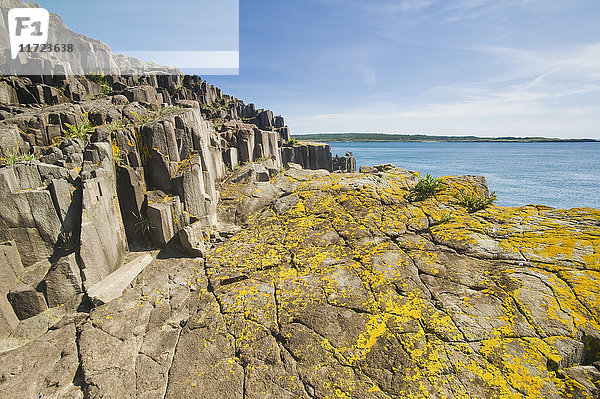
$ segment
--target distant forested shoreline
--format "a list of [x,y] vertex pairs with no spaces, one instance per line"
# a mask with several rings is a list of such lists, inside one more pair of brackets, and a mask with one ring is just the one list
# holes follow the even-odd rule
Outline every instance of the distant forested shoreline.
[[417,134],[410,135],[406,134],[361,133],[316,133],[314,134],[295,135],[295,139],[302,141],[341,142],[599,142],[599,140],[591,139],[565,139],[541,137],[488,137],[466,136],[441,136]]

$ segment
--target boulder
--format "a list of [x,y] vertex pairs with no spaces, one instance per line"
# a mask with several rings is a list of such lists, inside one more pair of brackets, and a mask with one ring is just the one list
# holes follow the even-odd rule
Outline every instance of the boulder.
[[[125,95],[121,95],[119,94],[112,97],[112,103],[115,105],[125,105],[129,103],[129,100]],[[116,85],[120,85],[120,83],[115,83],[117,84],[113,85],[113,87],[116,91],[117,90],[114,86]],[[122,86],[121,89],[123,89]]]
[[43,281],[45,288],[47,302],[49,307],[54,307],[68,302],[70,299],[83,292],[82,287],[81,272],[74,253],[61,258],[55,262],[46,276]]
[[269,182],[270,178],[270,174],[268,169],[262,165],[258,164],[256,164],[254,169],[255,171],[256,181],[259,182]]
[[21,137],[17,125],[0,125],[0,157],[4,157],[12,153],[18,152],[22,152],[25,147],[25,143]]
[[261,164],[252,163],[245,165],[236,171],[231,177],[231,181],[235,183],[242,183],[247,184],[257,182],[268,182],[270,179],[269,171]]
[[47,309],[47,305],[45,300],[43,294],[37,291],[29,285],[23,283],[19,283],[9,291],[7,297],[17,317],[21,320],[27,319],[37,315]]
[[134,87],[124,90],[122,94],[126,97],[129,102],[136,102],[152,104],[162,104],[163,100],[162,95],[157,92],[156,88],[149,86],[137,86],[139,87]]
[[369,174],[377,173],[377,169],[372,166],[365,166],[367,165],[359,167],[359,171],[360,173]]
[[204,240],[203,231],[203,227],[202,223],[196,222],[186,227],[179,231],[178,235],[180,240],[181,245],[185,253],[191,256],[198,257],[202,257],[206,256],[207,249]]

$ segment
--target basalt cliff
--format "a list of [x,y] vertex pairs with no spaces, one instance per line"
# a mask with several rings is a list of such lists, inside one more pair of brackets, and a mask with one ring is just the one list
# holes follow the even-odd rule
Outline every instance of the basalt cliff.
[[[600,210],[585,208],[562,210],[530,205],[512,209],[493,205],[474,207],[459,196],[471,192],[490,198],[484,177],[450,175],[433,195],[416,195],[420,174],[385,164],[356,171],[352,154],[334,158],[326,144],[296,142],[282,117],[225,94],[199,77],[177,74],[125,75],[117,68],[112,75],[2,77],[0,81],[0,383],[0,398],[595,398],[600,395]],[[146,72],[149,67],[123,58],[124,62]]]

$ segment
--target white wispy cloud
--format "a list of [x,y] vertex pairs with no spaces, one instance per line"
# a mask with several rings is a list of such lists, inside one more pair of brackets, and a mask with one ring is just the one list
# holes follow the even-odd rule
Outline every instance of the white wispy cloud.
[[[397,132],[406,130],[444,134],[479,134],[483,131],[496,134],[539,135],[569,131],[578,136],[599,137],[600,107],[597,102],[579,105],[567,100],[573,96],[600,94],[600,43],[594,43],[562,51],[545,52],[511,48],[486,46],[473,49],[483,54],[507,61],[511,68],[504,73],[502,79],[494,77],[488,81],[463,83],[434,87],[418,105],[400,105],[396,102],[374,102],[361,104],[343,113],[325,113],[295,118],[298,127],[316,125],[329,127],[330,131],[380,131]],[[444,102],[436,101],[440,93],[452,99]]]

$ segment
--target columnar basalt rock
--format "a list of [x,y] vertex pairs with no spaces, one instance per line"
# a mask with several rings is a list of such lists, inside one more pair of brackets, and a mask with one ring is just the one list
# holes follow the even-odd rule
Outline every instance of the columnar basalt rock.
[[100,167],[90,164],[85,164],[82,174],[82,208],[80,242],[79,252],[81,260],[82,272],[84,279],[83,283],[86,288],[97,283],[122,265],[127,251],[127,242],[117,195],[115,170],[112,150],[109,143],[95,143],[92,152],[97,153],[100,159]]
[[[226,384],[230,395],[243,395],[245,389],[255,395],[270,382],[249,366],[267,370],[274,378],[297,381],[295,387],[268,388],[275,398],[290,392],[300,396],[315,392],[314,383],[301,384],[293,357],[283,345],[283,331],[270,319],[270,331],[260,345],[266,355],[255,356],[254,349],[241,350],[235,323],[225,314],[237,306],[228,295],[217,297],[215,288],[238,283],[237,276],[209,282],[205,261],[223,241],[239,233],[259,213],[271,206],[278,211],[294,206],[297,196],[287,195],[294,184],[312,179],[305,169],[320,169],[314,176],[326,176],[333,168],[330,146],[314,143],[291,144],[290,130],[282,117],[226,94],[197,76],[184,76],[174,69],[110,54],[109,46],[77,34],[77,44],[91,48],[95,61],[110,66],[105,72],[87,76],[72,75],[82,68],[82,60],[73,59],[69,66],[44,58],[55,75],[3,76],[0,82],[0,319],[0,351],[11,351],[0,355],[0,397],[42,396],[47,397],[179,397],[190,395],[211,397]],[[265,295],[265,306],[272,309],[276,292],[270,284],[258,284],[256,289]],[[193,386],[185,382],[200,372],[189,365],[213,368]],[[286,166],[296,182],[277,180]],[[195,344],[205,337],[213,342],[199,353]],[[71,32],[57,20],[59,28],[52,37]],[[165,71],[166,75],[143,75],[144,71]],[[161,250],[158,260],[144,253]],[[136,264],[130,251],[142,251]],[[268,261],[260,262],[265,271],[272,267]],[[234,382],[225,372],[233,370]],[[322,240],[335,237],[331,231]]]
[[346,173],[351,173],[356,172],[356,160],[351,152],[346,152],[346,154],[342,157],[336,155],[332,160],[332,165],[333,171],[338,171]]
[[3,226],[1,235],[3,240],[15,240],[23,263],[28,266],[48,257],[52,254],[62,231],[60,221],[55,208],[50,191],[44,186],[36,163],[14,165],[0,169],[0,201],[2,205],[0,209],[0,219]]

